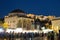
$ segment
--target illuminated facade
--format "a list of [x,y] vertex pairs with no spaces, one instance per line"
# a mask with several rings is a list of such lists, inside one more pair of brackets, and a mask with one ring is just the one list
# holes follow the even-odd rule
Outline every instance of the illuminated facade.
[[52,23],[52,29],[57,32],[60,30],[60,18],[56,18],[51,21]]
[[[19,9],[15,9],[17,10],[14,10],[11,12],[6,16],[5,16],[4,20],[6,24],[7,23],[8,24],[8,28],[15,28],[20,27],[24,29],[36,29],[34,28],[38,29],[44,26],[45,26],[45,24],[49,26],[51,24],[47,24],[50,22],[48,21],[54,19],[56,17],[54,16],[49,16],[37,15],[31,14],[27,14],[23,11]],[[36,21],[37,20],[35,19],[40,19],[38,20]],[[37,22],[35,24],[35,21]],[[45,20],[48,19],[49,19],[49,20]]]
[[14,11],[8,14],[9,15],[4,17],[6,18],[3,19],[5,19],[5,23],[7,23],[9,25],[8,28],[15,28],[20,27],[24,29],[32,29],[32,21],[34,21],[34,19],[30,17],[27,16],[23,11],[19,10],[14,10]]

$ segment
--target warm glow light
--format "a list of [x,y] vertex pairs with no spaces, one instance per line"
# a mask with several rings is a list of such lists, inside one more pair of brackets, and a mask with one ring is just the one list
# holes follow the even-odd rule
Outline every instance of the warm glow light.
[[46,28],[44,27],[40,28],[43,30]]
[[11,31],[11,33],[16,30],[11,29],[7,29],[6,32],[10,33]]
[[43,32],[46,33],[53,31],[53,30],[48,29],[44,29]]
[[4,32],[4,29],[0,28],[0,32]]
[[5,31],[9,33],[12,32],[17,33],[22,32],[22,28],[18,28],[14,29],[8,29]]
[[17,30],[16,28],[14,32],[17,33],[21,33],[23,31],[22,28],[17,28]]
[[58,27],[57,25],[57,29],[58,31]]
[[8,23],[4,23],[3,26],[4,28],[8,28]]
[[58,32],[59,28],[58,30],[58,26],[57,25],[56,31]]
[[52,25],[52,29],[53,31],[53,27]]
[[14,30],[14,33],[22,33],[20,32],[25,33],[39,33],[37,32],[42,33],[42,31],[36,30],[24,30],[21,28],[17,28],[15,29],[7,29],[6,32],[10,33],[11,31],[11,34]]

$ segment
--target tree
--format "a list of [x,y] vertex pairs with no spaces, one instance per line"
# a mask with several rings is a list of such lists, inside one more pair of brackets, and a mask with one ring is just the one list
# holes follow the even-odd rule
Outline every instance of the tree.
[[44,19],[46,20],[41,20],[38,18],[33,20],[35,20],[34,24],[35,22],[35,28],[37,28],[37,25],[40,25],[40,29],[42,27],[48,28],[51,28],[52,22],[51,24],[51,20],[49,20],[49,18]]
[[47,18],[45,21],[44,19],[45,25],[46,28],[51,28],[52,23],[50,22],[52,21]]
[[41,23],[40,19],[36,18],[38,19],[33,20],[36,22],[34,22],[35,26],[35,29],[37,29],[37,25],[39,25],[39,29],[41,29]]

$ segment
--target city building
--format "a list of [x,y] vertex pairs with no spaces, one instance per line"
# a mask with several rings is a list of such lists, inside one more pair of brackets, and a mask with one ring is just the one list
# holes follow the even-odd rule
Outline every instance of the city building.
[[55,16],[49,16],[51,15],[47,16],[49,19],[50,20],[52,20],[57,17]]
[[15,28],[20,27],[24,29],[32,29],[32,24],[34,20],[32,17],[28,17],[26,13],[23,11],[19,9],[15,9],[17,10],[14,10],[11,12],[6,16],[5,16],[4,20],[6,24],[7,23],[8,24],[8,28]]
[[60,29],[60,17],[58,17],[54,18],[51,22],[52,22],[52,30],[55,30],[53,31],[58,32]]
[[[6,17],[5,15],[4,22],[6,25],[5,26],[9,25],[8,26],[8,28],[15,28],[19,27],[24,29],[28,29],[26,30],[31,29],[36,29],[40,30],[42,26],[43,27],[49,28],[53,25],[53,21],[52,20],[55,18],[57,17],[53,16],[48,16],[38,15],[32,14],[28,14],[23,11],[19,9],[18,9],[11,11]],[[52,23],[51,25],[51,20],[52,22]],[[54,25],[55,25],[55,24],[54,23]]]

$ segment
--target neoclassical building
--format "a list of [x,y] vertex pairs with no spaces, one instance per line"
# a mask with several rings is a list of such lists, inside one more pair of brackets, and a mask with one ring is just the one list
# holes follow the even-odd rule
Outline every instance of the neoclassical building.
[[40,29],[42,27],[47,26],[47,27],[52,24],[49,22],[56,17],[54,16],[49,16],[37,15],[31,14],[27,14],[23,11],[19,9],[18,9],[11,11],[6,17],[5,15],[4,22],[8,24],[8,28],[15,28],[19,27],[25,29]]
[[56,17],[58,18],[54,18],[51,22],[52,22],[52,28],[55,32],[59,32],[60,28],[60,17]]
[[14,10],[11,12],[6,16],[5,16],[4,20],[6,24],[7,23],[8,24],[8,28],[15,28],[20,27],[24,29],[32,29],[32,24],[34,20],[32,17],[27,16],[27,14],[23,11],[19,9],[15,9],[17,10]]

